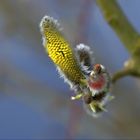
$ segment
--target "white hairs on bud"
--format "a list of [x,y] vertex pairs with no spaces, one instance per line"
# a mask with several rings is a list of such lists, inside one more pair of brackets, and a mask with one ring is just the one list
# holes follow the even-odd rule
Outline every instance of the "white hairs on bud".
[[[90,67],[93,67],[91,65],[93,64],[94,60],[92,56],[93,52],[91,51],[90,47],[86,45],[81,43],[82,44],[78,44],[75,49],[76,53],[77,60],[78,60],[83,71],[87,73],[90,73]],[[80,59],[80,54],[84,53],[83,54],[85,53],[86,58],[82,60],[80,60],[81,58]],[[85,65],[86,61],[88,61],[89,65],[90,66]]]
[[74,90],[76,92],[78,87],[76,86],[79,86],[73,83],[73,82],[69,80],[62,70],[57,66],[57,69],[61,79],[62,78],[63,78],[65,83],[67,83],[70,87],[70,89]]
[[63,30],[62,29],[60,26],[59,22],[55,19],[53,17],[49,16],[48,17],[47,15],[43,17],[41,21],[39,26],[40,28],[41,33],[43,33],[45,29],[46,27],[46,29],[49,28],[53,28],[58,30],[59,31]]
[[111,96],[111,93],[107,93],[105,97],[103,99],[100,104],[102,105],[100,106],[104,106],[109,102],[115,98],[112,94]]
[[45,31],[46,29],[46,31],[50,29],[48,28],[51,28],[51,30],[56,30],[61,31],[62,29],[60,26],[59,22],[55,19],[52,17],[46,15],[46,16],[43,17],[39,25],[40,31],[42,35],[42,40],[44,48],[46,43],[47,43],[47,38],[46,38],[44,33]]
[[87,52],[90,54],[92,54],[93,53],[90,48],[90,47],[82,43],[80,45],[79,43],[76,47],[76,50],[79,51],[79,50]]

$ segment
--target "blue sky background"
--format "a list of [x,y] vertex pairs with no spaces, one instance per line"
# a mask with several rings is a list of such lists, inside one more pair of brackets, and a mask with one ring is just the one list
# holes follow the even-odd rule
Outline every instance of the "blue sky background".
[[[86,114],[81,101],[74,102],[69,99],[73,93],[58,75],[55,67],[48,57],[43,47],[39,27],[40,20],[44,15],[48,15],[52,16],[60,21],[65,36],[74,47],[79,43],[84,43],[90,46],[94,52],[93,56],[96,63],[101,63],[107,67],[111,74],[122,68],[124,63],[130,56],[116,35],[103,18],[101,11],[93,0],[30,0],[2,0],[0,6],[0,113],[0,139],[7,139],[11,138],[26,139],[33,138],[31,139],[64,138],[62,139],[71,138],[75,139],[86,138],[140,138],[139,128],[140,130],[140,112],[139,108],[140,92],[140,83],[139,79],[132,78],[128,77],[124,78],[117,82],[113,88],[112,94],[117,98],[107,105],[108,112],[98,118],[94,118]],[[140,32],[140,7],[139,9],[140,1],[138,0],[117,0],[126,15],[137,31]]]

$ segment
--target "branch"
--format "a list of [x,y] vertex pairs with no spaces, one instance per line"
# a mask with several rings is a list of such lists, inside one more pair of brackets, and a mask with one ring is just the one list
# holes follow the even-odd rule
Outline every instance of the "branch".
[[[118,36],[122,42],[132,55],[134,52],[135,54],[135,50],[139,48],[140,49],[140,36],[136,30],[135,30],[126,17],[123,13],[123,12],[118,4],[117,4],[116,0],[97,0],[98,5],[101,9],[104,16],[109,25],[111,26]],[[138,43],[139,45],[135,45]]]
[[123,69],[115,73],[112,77],[112,83],[114,83],[121,78],[123,78],[125,76],[131,76],[140,77],[140,73],[134,72],[136,71],[132,71],[129,69]]
[[125,76],[130,75],[131,71],[128,69],[123,69],[115,73],[112,77],[112,83],[114,83],[119,79]]
[[127,67],[125,64],[123,69],[124,70],[122,70],[118,72],[113,76],[112,81],[114,81],[114,82],[118,79],[125,76],[129,75],[139,77],[140,73],[140,67],[139,63],[140,59],[140,36],[139,34],[134,28],[128,20],[126,16],[124,14],[120,7],[115,0],[97,0],[97,3],[100,8],[102,12],[104,17],[110,26],[118,36],[126,48],[130,53],[132,57],[131,58],[128,62],[127,60]]

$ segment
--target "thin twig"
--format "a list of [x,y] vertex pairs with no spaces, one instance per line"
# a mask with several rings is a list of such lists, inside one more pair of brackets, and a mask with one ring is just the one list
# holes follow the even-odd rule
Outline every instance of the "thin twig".
[[114,83],[121,78],[123,78],[125,76],[131,75],[131,71],[128,69],[123,69],[115,73],[112,77],[112,83]]

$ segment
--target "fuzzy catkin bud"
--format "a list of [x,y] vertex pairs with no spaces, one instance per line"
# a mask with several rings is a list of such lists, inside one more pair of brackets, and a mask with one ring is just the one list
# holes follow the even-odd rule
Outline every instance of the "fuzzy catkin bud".
[[80,79],[84,79],[84,77],[81,71],[80,66],[79,66],[73,51],[66,39],[63,36],[60,30],[59,24],[56,20],[51,17],[47,16],[45,16],[41,21],[40,25],[40,29],[43,37],[43,44],[45,48],[48,53],[49,57],[51,58],[58,68],[59,72],[63,75],[60,75],[64,77],[65,81],[71,85],[71,87],[75,85],[80,83]]

